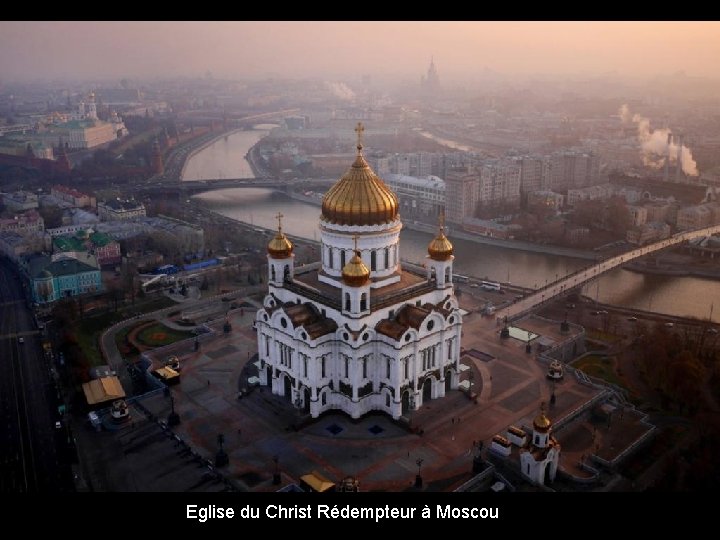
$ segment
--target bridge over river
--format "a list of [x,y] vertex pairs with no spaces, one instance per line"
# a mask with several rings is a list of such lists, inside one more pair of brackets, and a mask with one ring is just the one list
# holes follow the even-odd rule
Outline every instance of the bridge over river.
[[580,287],[589,282],[614,269],[649,254],[669,248],[690,240],[720,233],[720,225],[691,231],[680,232],[670,237],[606,259],[546,285],[496,312],[498,319],[511,321],[526,315],[545,303]]

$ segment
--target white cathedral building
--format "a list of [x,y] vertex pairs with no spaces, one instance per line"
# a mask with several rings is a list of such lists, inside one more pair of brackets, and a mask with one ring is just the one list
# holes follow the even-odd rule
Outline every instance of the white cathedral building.
[[362,125],[358,124],[357,156],[353,164],[323,198],[319,227],[321,236],[321,263],[294,269],[293,246],[283,232],[280,220],[277,234],[268,244],[268,292],[256,319],[261,384],[270,386],[273,393],[284,396],[295,406],[315,417],[328,410],[341,410],[355,419],[371,411],[383,411],[396,419],[431,399],[442,398],[449,390],[458,388],[462,318],[453,289],[453,247],[446,237],[442,227],[429,245],[424,273],[401,267],[399,243],[402,226],[397,197],[367,164],[362,152]]

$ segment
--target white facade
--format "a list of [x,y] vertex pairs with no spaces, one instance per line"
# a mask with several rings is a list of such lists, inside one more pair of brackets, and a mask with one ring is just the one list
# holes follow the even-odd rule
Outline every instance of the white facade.
[[[551,424],[542,412],[534,421],[532,439],[527,446],[520,449],[520,460],[521,474],[532,482],[542,485],[554,481],[557,473],[560,455],[560,444],[551,435]],[[546,424],[539,425],[538,420],[545,420]]]
[[[315,417],[331,409],[341,410],[355,419],[375,409],[397,418],[420,407],[425,400],[443,397],[447,391],[458,387],[462,317],[453,290],[451,253],[443,260],[429,259],[427,275],[412,274],[401,268],[399,242],[402,224],[396,212],[394,219],[367,225],[342,225],[323,218],[320,223],[321,242],[321,262],[312,270],[295,271],[291,252],[281,253],[269,246],[268,263],[268,293],[256,317],[261,384],[270,386],[273,393],[284,396],[295,406]],[[349,267],[355,253],[359,254],[369,274],[353,281],[343,269]],[[365,163],[360,152],[356,163]]]

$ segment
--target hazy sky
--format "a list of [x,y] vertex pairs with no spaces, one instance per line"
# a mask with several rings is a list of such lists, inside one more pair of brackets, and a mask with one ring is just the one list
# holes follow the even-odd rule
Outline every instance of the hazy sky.
[[263,76],[271,73],[290,76],[355,77],[363,74],[417,76],[426,71],[430,56],[434,55],[441,78],[450,79],[465,74],[473,76],[486,67],[507,74],[542,73],[602,73],[615,70],[621,75],[651,75],[685,70],[689,75],[719,76],[720,22],[711,22],[0,22],[0,77],[6,80],[64,77],[91,78],[202,75],[209,70],[217,77]]

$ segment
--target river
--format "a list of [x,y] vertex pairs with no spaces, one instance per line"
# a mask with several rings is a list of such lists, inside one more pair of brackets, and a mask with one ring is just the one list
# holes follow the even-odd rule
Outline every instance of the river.
[[[600,302],[675,315],[708,318],[712,300],[717,298],[720,312],[720,282],[702,278],[642,274],[623,269],[617,269],[585,287],[584,293]],[[478,276],[528,287],[537,287],[589,264],[584,260],[490,246],[462,240],[452,240],[455,247],[455,273]],[[319,239],[318,223],[320,207],[292,199],[281,193],[259,188],[239,188],[207,192],[196,196],[207,207],[228,217],[263,227],[272,228],[276,226],[275,215],[280,211],[284,214],[283,227],[290,234],[314,240]],[[242,162],[250,169],[244,158],[248,149],[264,135],[263,130],[236,133],[221,139],[199,152],[189,160],[186,172],[192,170],[201,177],[247,177],[247,174],[236,174]],[[401,258],[416,262],[423,262],[431,235],[405,229],[401,235]],[[717,312],[712,320],[718,319]]]
[[250,148],[277,126],[273,124],[258,124],[251,130],[235,132],[229,135],[221,137],[196,153],[189,158],[182,175],[182,180],[195,180],[237,178],[254,178],[255,176],[245,156]]

